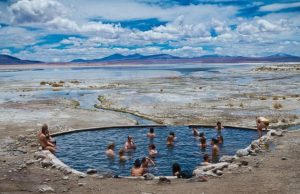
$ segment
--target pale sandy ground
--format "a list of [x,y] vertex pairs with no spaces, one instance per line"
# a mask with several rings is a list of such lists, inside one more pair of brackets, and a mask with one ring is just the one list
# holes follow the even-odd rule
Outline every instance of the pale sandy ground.
[[[248,168],[240,169],[236,173],[226,174],[220,179],[210,179],[205,183],[187,183],[181,180],[176,180],[166,185],[157,185],[155,181],[135,181],[112,179],[97,179],[89,177],[82,179],[69,174],[69,180],[62,180],[63,174],[55,169],[41,169],[40,164],[34,164],[23,169],[19,169],[25,162],[33,158],[33,153],[37,150],[36,143],[36,132],[44,122],[48,123],[52,132],[57,132],[80,128],[96,127],[116,125],[133,125],[137,122],[121,113],[102,110],[84,110],[76,107],[73,100],[59,98],[55,99],[13,102],[7,102],[0,104],[0,158],[0,193],[37,193],[39,185],[45,184],[54,188],[56,193],[193,193],[299,193],[300,178],[299,169],[299,158],[300,132],[287,133],[284,137],[277,139],[273,150],[257,157],[260,162],[260,166],[249,171]],[[255,71],[243,72],[229,72],[235,77],[259,74],[253,82],[245,84],[238,84],[229,80],[219,83],[214,79],[204,81],[195,74],[193,78],[185,77],[163,78],[158,80],[148,79],[141,81],[130,80],[120,83],[110,83],[105,86],[95,83],[94,87],[108,88],[105,96],[105,102],[100,105],[101,108],[130,112],[167,124],[213,124],[218,120],[222,120],[225,124],[238,125],[253,127],[255,116],[264,115],[272,120],[271,127],[299,123],[300,97],[299,65],[295,65],[292,69],[287,70],[269,69],[261,69],[259,73]],[[28,89],[38,90],[43,87],[33,82],[16,89],[15,85],[1,83],[2,89],[10,91]],[[272,107],[277,102],[284,106],[278,110]],[[264,79],[264,74],[272,74],[273,78],[269,80]],[[90,86],[83,83],[79,87],[86,89]],[[145,97],[152,100],[151,105],[144,100]],[[79,187],[78,182],[87,183]],[[288,160],[280,160],[283,155]],[[291,83],[291,79],[297,81]],[[78,87],[71,84],[70,87]]]

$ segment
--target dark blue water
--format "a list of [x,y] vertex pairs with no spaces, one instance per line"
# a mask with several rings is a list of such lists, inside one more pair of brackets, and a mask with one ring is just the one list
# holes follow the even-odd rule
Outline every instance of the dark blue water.
[[[192,131],[189,127],[181,126],[170,126],[165,128],[155,128],[156,137],[152,141],[146,137],[148,130],[147,128],[113,129],[94,131],[90,131],[68,134],[56,137],[57,143],[57,157],[65,163],[73,168],[83,172],[90,168],[95,168],[101,173],[107,173],[115,175],[129,176],[135,159],[144,157],[148,155],[148,147],[149,143],[154,143],[158,151],[158,156],[154,159],[156,166],[149,168],[149,171],[155,175],[172,175],[171,167],[174,162],[178,162],[181,166],[183,170],[193,170],[197,166],[201,164],[204,153],[212,154],[210,145],[204,150],[199,147],[199,140],[192,135]],[[243,130],[226,128],[222,133],[224,140],[224,144],[220,146],[220,155],[234,155],[237,149],[248,147],[252,140],[257,139],[257,132],[252,130]],[[133,136],[137,147],[135,151],[127,154],[128,159],[125,163],[119,162],[118,150],[124,146],[128,135]],[[115,151],[116,155],[114,159],[110,159],[105,155],[106,147],[110,142],[115,142],[116,146]],[[207,128],[199,128],[199,131],[204,132],[207,138],[207,144],[210,144],[210,138],[217,136],[215,129]],[[170,131],[175,132],[177,139],[173,147],[166,146],[166,139]]]

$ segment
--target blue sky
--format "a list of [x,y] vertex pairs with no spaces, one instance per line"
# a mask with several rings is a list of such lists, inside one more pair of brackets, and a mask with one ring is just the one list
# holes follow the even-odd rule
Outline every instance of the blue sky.
[[40,60],[48,62],[64,62],[79,58],[86,59],[101,58],[116,53],[126,55],[138,53],[143,55],[158,54],[169,54],[184,57],[194,57],[214,54],[236,56],[265,56],[279,53],[283,53],[300,56],[300,1],[290,0],[281,0],[277,1],[271,0],[260,1],[246,0],[241,1],[227,0],[0,0],[0,53],[12,55],[23,59]]

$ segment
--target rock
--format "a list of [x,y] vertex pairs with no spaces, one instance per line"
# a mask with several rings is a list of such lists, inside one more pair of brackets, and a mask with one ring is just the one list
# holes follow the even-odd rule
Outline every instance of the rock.
[[83,186],[87,184],[84,182],[80,182],[79,181],[78,186]]
[[152,180],[156,177],[154,175],[150,173],[147,173],[142,176],[146,179],[144,180]]
[[225,162],[219,162],[221,163],[211,164],[207,166],[201,166],[197,168],[193,171],[193,175],[194,173],[197,177],[205,175],[210,176],[216,176],[215,172],[217,172],[217,170],[223,170],[223,169],[228,167],[229,163]]
[[26,164],[23,164],[21,165],[20,166],[21,169],[27,168]]
[[26,160],[26,165],[31,165],[35,163],[37,161],[35,160],[28,160],[27,162]]
[[44,159],[46,158],[46,155],[44,153],[40,152],[35,152],[34,157],[36,159],[41,159],[39,158]]
[[247,166],[249,162],[244,160],[242,160],[241,163],[242,166]]
[[21,152],[25,154],[28,152],[25,150],[26,149],[19,147],[21,148],[17,148],[17,151]]
[[48,178],[45,179],[46,183],[47,182],[51,180]]
[[247,156],[249,153],[250,152],[246,149],[241,149],[237,151],[236,154],[239,158],[240,157]]
[[228,163],[234,162],[232,161],[236,158],[233,156],[231,156],[225,155],[221,157],[219,161],[222,162],[230,162]]
[[51,160],[45,159],[41,161],[41,164],[43,168],[47,168],[48,167],[53,166],[53,162]]
[[203,176],[198,176],[200,177],[194,177],[187,180],[187,182],[207,182],[208,181],[207,177]]
[[287,160],[287,158],[285,157],[280,158],[283,160]]
[[223,175],[223,171],[219,170],[218,170],[214,173],[219,176]]
[[39,145],[37,143],[33,143],[32,142],[31,147],[37,147]]
[[280,137],[283,136],[283,132],[281,131],[278,131],[274,134],[277,134],[275,135]]
[[260,149],[259,142],[259,140],[255,140],[253,141],[252,141],[251,145],[251,149],[255,150],[256,149]]
[[62,179],[64,180],[68,180],[69,178],[69,176],[63,176]]
[[79,175],[79,178],[84,178],[88,175],[82,173]]
[[19,141],[25,141],[26,139],[27,138],[23,135],[19,135],[17,139]]
[[159,177],[158,185],[159,184],[170,184],[171,182],[171,180],[167,179],[168,178],[161,176],[163,177]]
[[254,169],[253,168],[249,166],[248,169],[250,172]]
[[230,164],[228,167],[229,170],[233,170],[239,168],[239,165],[237,164]]
[[43,192],[41,193],[48,192],[54,192],[55,190],[51,187],[47,185],[40,185],[38,188],[39,192]]
[[87,174],[91,175],[92,174],[96,174],[97,172],[97,170],[95,169],[87,169],[86,173],[87,171]]

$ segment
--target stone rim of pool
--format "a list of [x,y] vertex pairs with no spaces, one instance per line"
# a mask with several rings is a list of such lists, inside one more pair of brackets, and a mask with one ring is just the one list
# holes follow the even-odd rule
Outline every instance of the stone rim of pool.
[[[72,130],[55,133],[52,134],[53,137],[55,137],[68,134],[82,132],[94,131],[98,131],[116,129],[124,128],[125,129],[129,129],[138,128],[136,129],[142,128],[159,127],[157,128],[172,127],[186,127],[190,128],[194,127],[205,128],[213,128],[216,126],[214,125],[205,125],[201,124],[187,125],[162,125],[156,124],[158,125],[132,125],[128,126],[126,125],[114,126],[96,127],[92,128],[88,128],[72,129]],[[55,156],[55,161],[59,161],[57,162],[64,165],[63,166],[67,167],[72,170],[73,173],[78,174],[86,174],[86,172],[80,171],[77,170],[68,165]],[[248,127],[242,126],[235,126],[225,125],[224,128],[228,128],[240,130],[250,130],[252,131],[257,129],[255,128]],[[116,176],[119,178],[134,178],[136,177],[128,176]],[[159,175],[154,177],[156,177],[156,178],[161,176],[170,177],[174,177],[172,176]],[[242,147],[238,149],[243,149],[246,147]],[[97,176],[101,176],[101,174],[96,174]],[[198,167],[196,166],[195,165],[194,170]],[[216,162],[219,163],[221,162]]]

